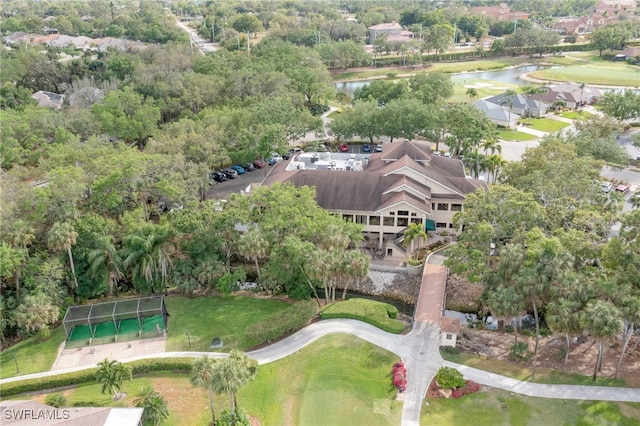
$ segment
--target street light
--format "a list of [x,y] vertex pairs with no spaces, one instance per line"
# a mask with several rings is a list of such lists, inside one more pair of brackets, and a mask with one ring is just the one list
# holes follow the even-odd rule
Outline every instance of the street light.
[[17,374],[19,374],[20,373],[19,368],[17,361],[16,355],[13,355],[13,358],[16,366]]
[[[189,333],[186,333],[186,335],[188,339],[188,346],[190,350],[191,348],[190,336]],[[14,357],[15,359],[15,356]]]

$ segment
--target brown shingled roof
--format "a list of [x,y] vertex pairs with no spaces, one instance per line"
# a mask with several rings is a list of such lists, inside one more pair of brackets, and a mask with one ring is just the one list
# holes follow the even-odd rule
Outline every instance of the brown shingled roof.
[[460,320],[456,318],[446,317],[442,317],[441,320],[441,331],[447,333],[452,333],[459,334],[460,332]]

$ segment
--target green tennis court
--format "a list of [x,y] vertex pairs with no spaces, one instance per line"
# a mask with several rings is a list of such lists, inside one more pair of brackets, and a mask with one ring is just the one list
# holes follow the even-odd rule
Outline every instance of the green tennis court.
[[117,334],[116,330],[115,325],[111,320],[107,322],[102,322],[94,325],[94,338],[102,338],[111,336],[115,336]]
[[137,318],[132,318],[128,319],[120,320],[119,329],[119,334],[137,334],[140,328],[139,326],[139,322]]
[[144,317],[143,322],[143,333],[152,332],[156,332],[158,326],[162,331],[165,328],[163,316],[161,315],[154,315],[156,316]]
[[70,335],[68,339],[70,341],[74,341],[87,340],[91,338],[91,328],[87,325],[76,325],[72,330]]
[[68,308],[63,322],[67,336],[66,348],[109,343],[157,336],[165,332],[168,314],[165,306],[163,297],[153,296],[144,298],[126,299],[89,305],[81,305]]

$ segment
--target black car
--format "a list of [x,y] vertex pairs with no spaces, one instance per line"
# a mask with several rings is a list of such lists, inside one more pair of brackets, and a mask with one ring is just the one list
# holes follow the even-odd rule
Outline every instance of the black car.
[[211,173],[210,178],[216,181],[217,182],[222,182],[227,180],[227,179],[226,175],[223,172],[217,171]]

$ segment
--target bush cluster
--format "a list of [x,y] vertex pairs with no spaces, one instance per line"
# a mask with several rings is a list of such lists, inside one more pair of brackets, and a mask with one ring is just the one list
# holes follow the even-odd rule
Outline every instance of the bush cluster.
[[404,323],[396,319],[398,312],[397,308],[391,304],[365,299],[354,298],[345,301],[341,301],[333,304],[322,311],[322,319],[341,318],[348,318],[363,321],[390,333],[399,334],[404,330]]
[[[85,383],[94,382],[97,368],[69,373],[65,373],[47,377],[26,380],[7,383],[0,386],[0,394],[4,397],[25,393],[81,384]],[[163,359],[148,359],[135,361],[126,364],[132,368],[133,375],[141,375],[153,372],[161,371],[186,372],[191,370],[193,362],[192,358],[165,358]]]
[[316,316],[317,310],[315,302],[311,300],[295,303],[283,311],[271,316],[260,322],[252,325],[248,327],[246,332],[250,342],[254,346],[271,342],[294,330],[298,329],[307,324],[310,320]]
[[439,369],[436,375],[436,379],[440,387],[444,389],[460,389],[465,385],[465,381],[462,374],[457,370],[453,368],[444,366]]
[[453,346],[440,346],[440,351],[448,354],[457,355],[461,352],[460,351],[457,347]]
[[392,382],[399,392],[403,392],[406,390],[407,380],[407,372],[406,368],[402,362],[396,362],[392,368]]
[[323,114],[329,110],[331,108],[327,105],[323,104],[313,104],[308,106],[309,110],[313,116],[319,116]]

